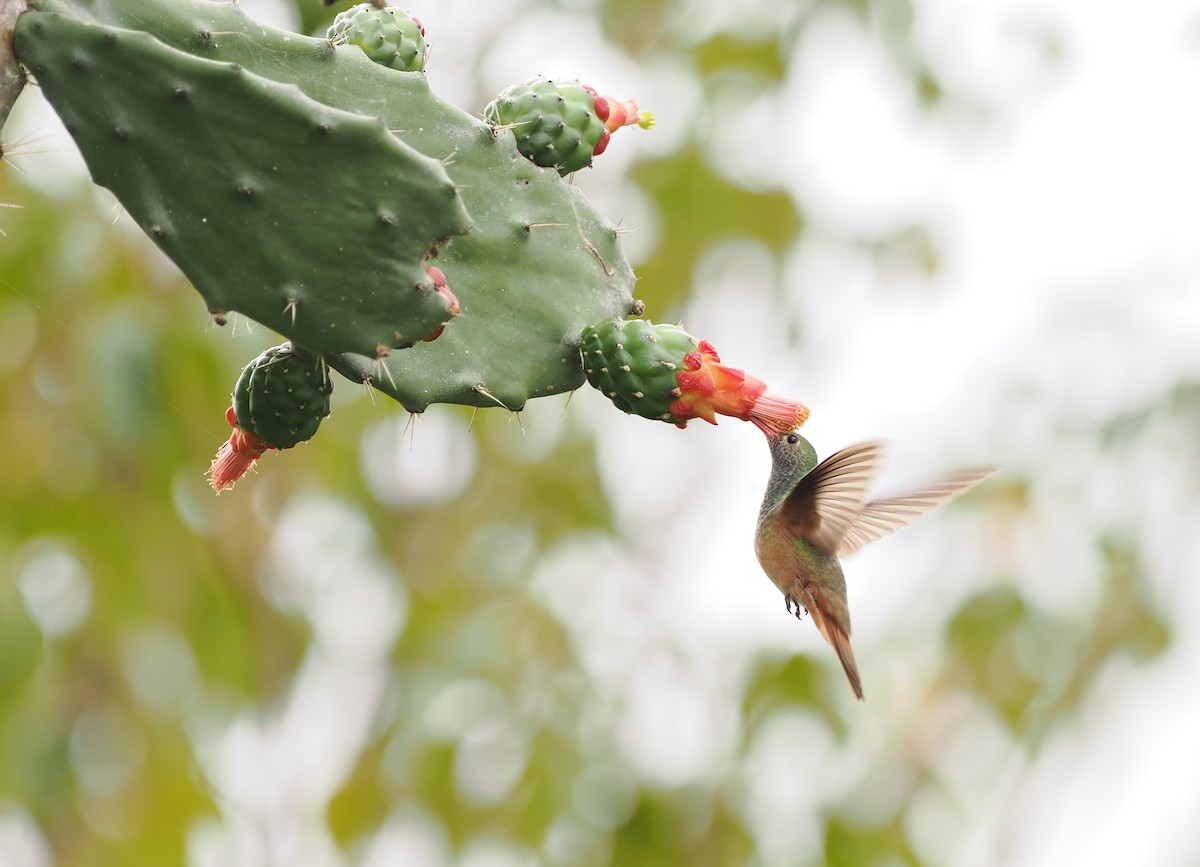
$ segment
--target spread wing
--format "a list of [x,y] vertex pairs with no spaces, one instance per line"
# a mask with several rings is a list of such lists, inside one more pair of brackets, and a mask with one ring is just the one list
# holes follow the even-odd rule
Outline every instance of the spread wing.
[[836,549],[837,556],[845,556],[855,552],[864,546],[904,527],[929,510],[971,489],[993,474],[997,468],[980,468],[957,473],[920,490],[902,495],[870,502],[863,506],[852,523],[844,530]]
[[780,507],[783,519],[795,534],[805,539],[823,554],[837,555],[846,534],[860,517],[870,484],[883,454],[883,445],[878,442],[865,442],[842,450],[825,459],[797,483]]

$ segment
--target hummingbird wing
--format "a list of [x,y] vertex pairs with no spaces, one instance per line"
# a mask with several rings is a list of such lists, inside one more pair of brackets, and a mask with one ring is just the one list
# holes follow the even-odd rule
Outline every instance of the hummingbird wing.
[[861,509],[856,518],[844,532],[836,549],[836,556],[845,556],[857,551],[866,545],[903,528],[929,510],[971,489],[996,472],[998,468],[990,467],[959,472],[920,490],[894,497],[869,502]]
[[798,481],[780,506],[781,517],[792,532],[807,541],[822,554],[836,555],[845,535],[860,517],[868,488],[883,454],[884,445],[879,442],[870,441],[851,446],[828,457]]

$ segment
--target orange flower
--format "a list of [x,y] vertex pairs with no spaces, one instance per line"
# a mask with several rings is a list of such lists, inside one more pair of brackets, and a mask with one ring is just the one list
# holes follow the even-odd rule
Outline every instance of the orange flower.
[[585,90],[592,94],[597,115],[605,126],[605,131],[593,150],[593,156],[599,156],[606,150],[612,134],[622,127],[635,124],[644,129],[650,129],[654,124],[654,115],[650,112],[640,110],[636,101],[632,99],[622,101],[613,97],[599,95],[594,88],[584,85]]
[[683,369],[676,376],[680,395],[670,405],[670,410],[680,428],[693,418],[699,418],[716,425],[716,413],[752,422],[765,432],[781,433],[794,430],[804,424],[810,412],[803,404],[769,391],[764,382],[740,369],[722,364],[714,347],[708,341],[700,340],[698,348],[685,356]]
[[211,487],[218,493],[231,489],[244,476],[264,452],[274,447],[266,444],[253,433],[238,426],[234,409],[230,407],[226,413],[226,419],[234,429],[228,441],[222,445],[210,466],[208,474]]

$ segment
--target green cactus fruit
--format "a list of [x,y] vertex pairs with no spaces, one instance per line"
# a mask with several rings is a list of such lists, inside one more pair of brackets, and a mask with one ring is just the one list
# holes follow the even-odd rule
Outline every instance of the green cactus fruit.
[[484,116],[492,124],[512,129],[518,148],[524,156],[539,166],[556,168],[562,176],[589,166],[602,141],[607,142],[608,132],[597,108],[597,97],[594,91],[578,82],[533,78],[522,84],[509,86],[485,107]]
[[678,326],[655,324],[642,320],[610,319],[582,329],[580,353],[588,381],[625,412],[683,427],[694,417],[716,424],[717,413],[752,422],[763,430],[778,433],[794,430],[806,422],[809,412],[803,404],[770,392],[762,381],[740,369],[723,364],[710,342],[696,339]]
[[679,326],[653,324],[644,320],[611,319],[599,324],[586,327],[582,332],[581,349],[584,368],[589,383],[603,393],[622,411],[650,419],[677,423],[669,405],[682,395],[675,376],[688,353],[698,349],[699,342]]
[[289,448],[314,436],[322,420],[329,415],[332,381],[322,360],[288,343],[266,350],[246,366],[237,380],[233,395],[233,408],[238,427],[253,434],[266,445],[278,449]]
[[376,8],[369,3],[361,3],[338,14],[327,31],[327,37],[334,45],[347,44],[359,46],[373,62],[393,69],[410,72],[424,72],[427,50],[424,29],[419,20],[410,16],[407,12],[394,7]]

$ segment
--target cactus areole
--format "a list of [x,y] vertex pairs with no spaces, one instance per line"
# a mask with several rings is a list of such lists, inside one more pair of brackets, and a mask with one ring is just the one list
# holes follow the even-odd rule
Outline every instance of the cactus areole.
[[706,341],[696,339],[679,327],[617,318],[584,328],[581,337],[581,356],[588,381],[623,411],[683,427],[695,417],[716,425],[718,414],[752,422],[762,430],[778,433],[794,430],[805,423],[810,412],[803,404],[769,391],[764,382],[740,369],[723,364],[715,348]]

